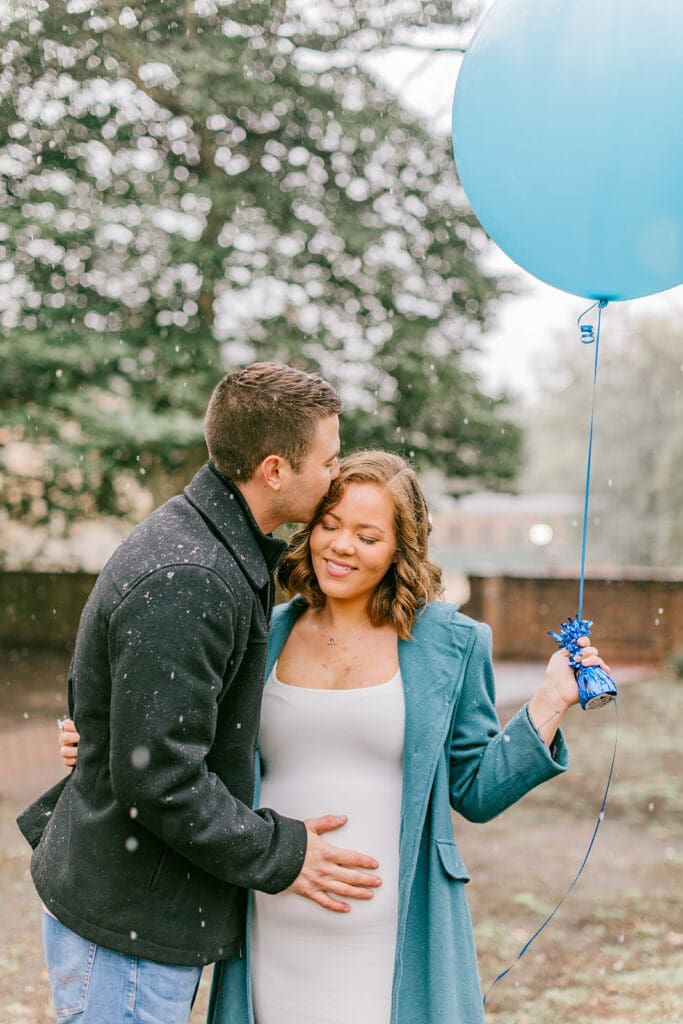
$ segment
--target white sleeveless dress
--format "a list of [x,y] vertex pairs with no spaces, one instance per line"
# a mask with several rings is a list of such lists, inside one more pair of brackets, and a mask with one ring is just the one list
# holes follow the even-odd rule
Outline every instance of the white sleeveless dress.
[[397,922],[399,837],[405,712],[400,671],[386,684],[351,690],[309,689],[281,683],[276,676],[277,664],[265,686],[259,740],[263,768],[259,806],[276,808],[282,814],[301,819],[329,814],[348,814],[348,823],[328,836],[333,844],[366,853],[377,858],[382,884],[371,901],[350,900],[351,912],[339,915],[289,891],[273,895],[255,892],[251,937],[252,989],[257,1024],[389,1024]]

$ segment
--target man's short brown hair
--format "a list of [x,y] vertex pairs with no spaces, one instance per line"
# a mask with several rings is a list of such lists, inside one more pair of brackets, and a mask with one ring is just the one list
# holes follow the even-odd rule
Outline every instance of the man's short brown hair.
[[263,362],[252,364],[227,374],[214,389],[207,409],[204,432],[210,458],[220,473],[236,481],[250,480],[259,465],[268,455],[280,455],[288,460],[294,472],[299,472],[313,444],[317,421],[341,413],[342,403],[334,388],[320,376],[282,364]]

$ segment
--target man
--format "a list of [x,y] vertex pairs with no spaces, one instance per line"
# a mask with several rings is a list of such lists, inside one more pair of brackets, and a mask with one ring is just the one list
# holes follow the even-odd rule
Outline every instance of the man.
[[286,545],[269,534],[282,523],[309,518],[338,471],[340,401],[331,386],[318,377],[286,366],[261,362],[229,374],[215,387],[204,428],[210,459],[179,497],[172,498],[131,532],[102,571],[82,614],[69,676],[69,712],[82,736],[76,770],[23,813],[18,823],[34,849],[30,871],[45,908],[43,934],[52,993],[61,1023],[98,1024],[143,1020],[149,1024],[186,1023],[203,964],[239,954],[247,888],[276,893],[288,887],[325,907],[336,906],[327,894],[368,899],[379,879],[357,869],[376,869],[373,858],[331,846],[322,835],[345,821],[332,816],[300,823],[268,809],[252,811],[255,751],[275,569]]

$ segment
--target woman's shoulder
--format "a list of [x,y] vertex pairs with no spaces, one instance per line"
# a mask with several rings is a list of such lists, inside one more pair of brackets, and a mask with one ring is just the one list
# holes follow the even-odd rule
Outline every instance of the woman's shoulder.
[[459,606],[451,603],[440,601],[430,601],[418,615],[416,622],[422,621],[426,624],[442,624],[469,629],[488,631],[489,627],[485,624],[470,617],[459,611]]
[[425,606],[415,623],[409,644],[415,644],[415,653],[437,660],[442,659],[449,664],[453,658],[470,662],[470,659],[487,661],[491,657],[492,647],[492,635],[488,626],[460,612],[457,606],[445,602],[435,601]]
[[439,601],[432,601],[427,604],[416,619],[413,630],[413,638],[417,641],[432,642],[440,635],[447,645],[455,644],[459,648],[463,643],[469,646],[472,642],[475,648],[483,652],[489,651],[492,643],[492,634],[489,626],[460,612],[457,605]]

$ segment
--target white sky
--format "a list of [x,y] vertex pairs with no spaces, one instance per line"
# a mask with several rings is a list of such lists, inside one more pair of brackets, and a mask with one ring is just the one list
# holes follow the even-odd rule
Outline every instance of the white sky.
[[[514,264],[496,245],[486,268],[506,274],[515,273],[519,281],[521,294],[503,299],[497,306],[495,323],[487,335],[479,367],[486,385],[493,390],[504,388],[532,398],[538,392],[533,367],[548,341],[555,334],[575,330],[579,348],[577,318],[590,304],[590,300],[570,295],[541,282]],[[450,136],[452,99],[462,56],[456,53],[437,53],[429,55],[407,49],[384,54],[369,62],[373,71],[379,74],[400,96],[403,103],[426,119],[437,130]],[[608,342],[609,321],[625,316],[650,315],[673,315],[683,313],[683,285],[663,293],[623,303],[614,303],[606,312],[603,322],[603,338]],[[431,45],[467,45],[475,28],[475,23],[468,32],[430,33],[425,37]]]

